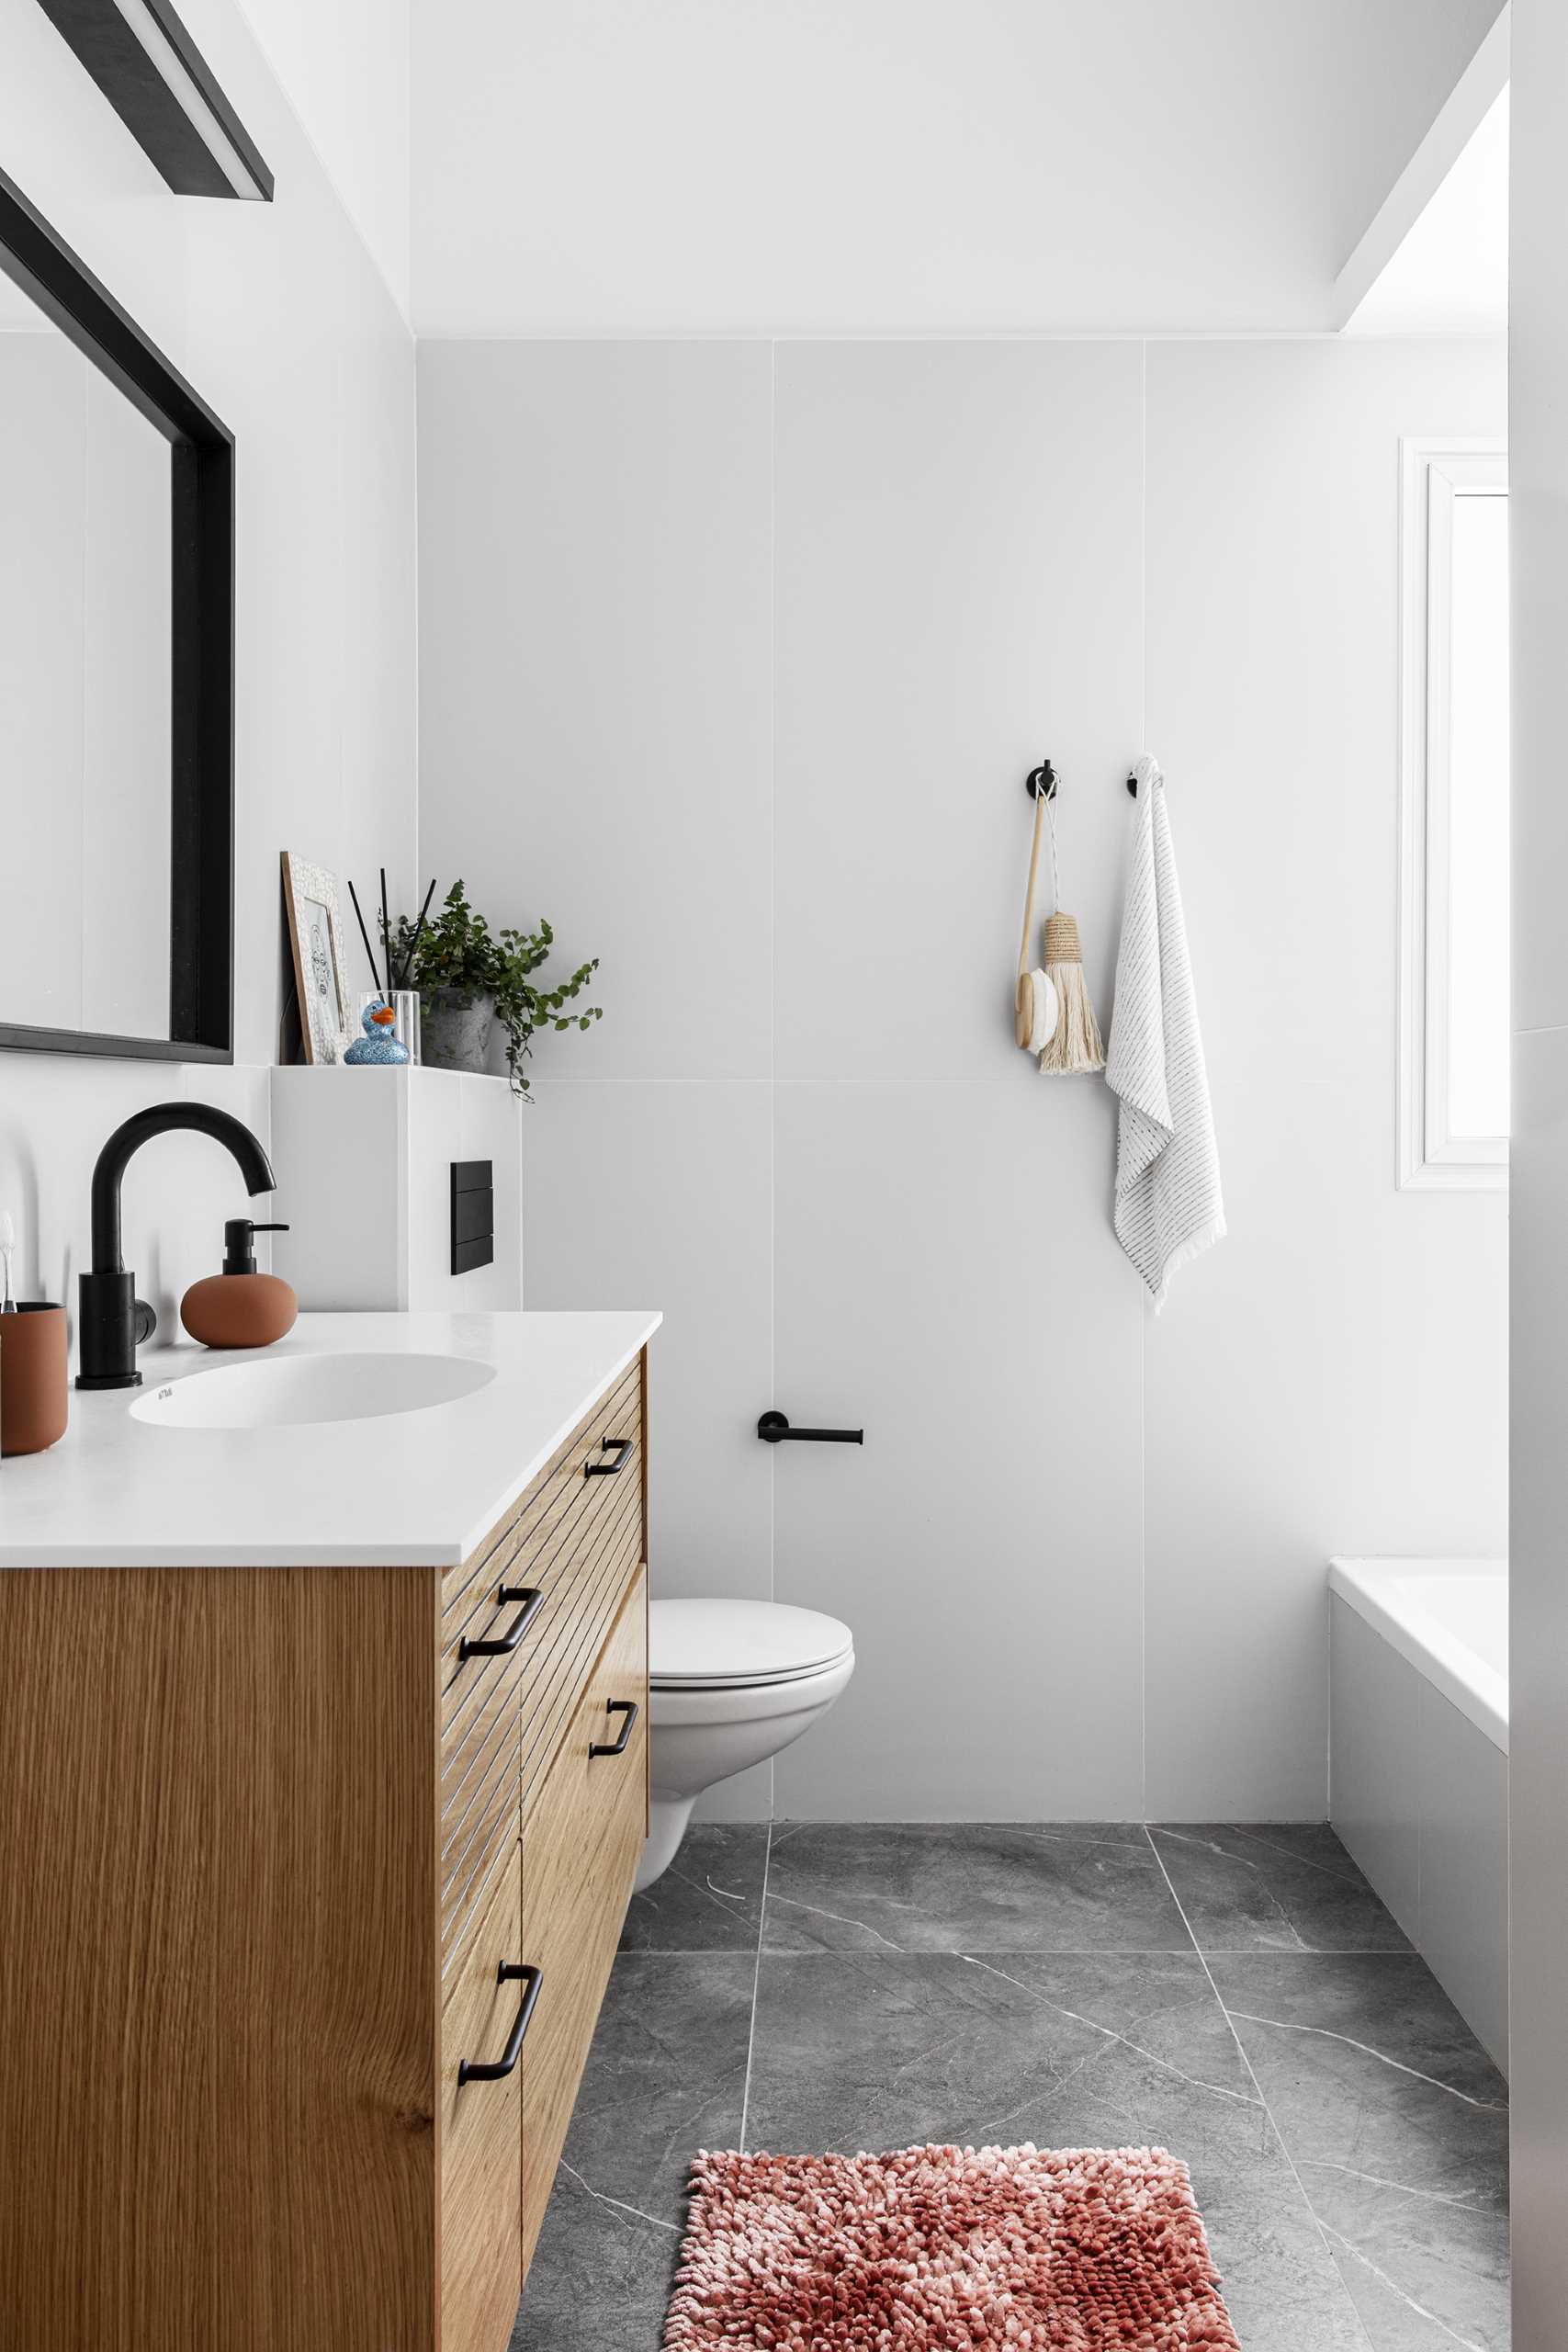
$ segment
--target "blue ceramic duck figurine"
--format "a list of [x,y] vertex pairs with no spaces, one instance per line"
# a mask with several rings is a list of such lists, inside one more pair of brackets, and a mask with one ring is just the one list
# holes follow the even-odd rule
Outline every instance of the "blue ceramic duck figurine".
[[366,1006],[361,1016],[365,1035],[347,1048],[344,1057],[346,1064],[356,1066],[409,1064],[411,1053],[395,1034],[396,1014],[393,1007],[382,1000]]

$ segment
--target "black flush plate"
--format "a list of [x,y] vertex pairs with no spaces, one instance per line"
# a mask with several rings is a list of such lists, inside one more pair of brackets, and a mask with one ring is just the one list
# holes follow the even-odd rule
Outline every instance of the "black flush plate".
[[451,1162],[451,1272],[456,1275],[494,1261],[493,1164],[490,1159]]

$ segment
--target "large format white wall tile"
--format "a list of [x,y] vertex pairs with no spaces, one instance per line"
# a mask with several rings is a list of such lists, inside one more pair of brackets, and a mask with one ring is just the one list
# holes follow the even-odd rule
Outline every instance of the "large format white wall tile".
[[1382,1077],[1247,1089],[1223,1062],[1214,1084],[1230,1236],[1179,1278],[1165,1313],[1146,1325],[1145,1366],[1149,1794],[1155,1818],[1322,1817],[1327,1747],[1326,1561],[1336,1552],[1483,1554],[1497,1549],[1506,1513],[1506,1227],[1496,1195],[1398,1193],[1393,1182],[1393,1093]]
[[1502,354],[1490,344],[1337,346],[1151,345],[1148,355],[1149,739],[1165,765],[1218,1129],[1230,1238],[1180,1280],[1148,1339],[1149,1748],[1153,1809],[1175,1816],[1312,1814],[1321,1807],[1326,1736],[1324,1563],[1334,1550],[1496,1550],[1506,1529],[1506,1201],[1499,1195],[1398,1193],[1393,1181],[1398,442],[1402,433],[1495,433],[1503,428]]
[[1036,1078],[1032,1087],[984,1083],[800,1083],[777,1089],[777,1406],[798,1423],[864,1426],[865,1447],[781,1445],[775,1474],[777,1598],[842,1615],[856,1635],[857,1675],[831,1713],[774,1766],[781,1815],[938,1818],[1135,1816],[1142,1812],[1138,1294],[1106,1220],[1112,1149],[1109,1099],[1098,1084]]
[[649,1347],[649,1563],[654,1593],[768,1598],[772,1577],[771,1455],[755,1436],[755,1420],[769,1400],[772,1372],[771,1092],[763,1084],[637,1083],[605,1085],[542,1080],[524,1118],[525,1302],[529,1308],[608,1308],[636,1302],[662,1310],[665,1321]]
[[[81,1064],[73,1057],[19,1053],[6,1057],[0,1093],[0,1209],[10,1210],[18,1238],[13,1274],[17,1294],[66,1305],[74,1331],[78,1276],[90,1266],[90,1192],[94,1168],[104,1141],[124,1119],[153,1103],[190,1099],[215,1104],[243,1120],[265,1144],[269,1140],[268,1072],[252,1067],[207,1068],[118,1059]],[[137,1275],[138,1295],[153,1305],[163,1341],[179,1338],[178,1303],[191,1283],[221,1271],[226,1219],[271,1215],[267,1198],[251,1199],[233,1160],[222,1147],[199,1135],[173,1133],[156,1136],[133,1156],[122,1185],[123,1263]],[[260,1238],[257,1257],[266,1265],[266,1238]]]
[[1126,810],[1125,769],[1137,752],[1143,649],[1140,575],[1141,349],[1131,343],[783,345],[777,359],[777,1037],[780,1077],[987,1077],[1021,1081],[1029,1069],[1012,1043],[1012,994],[1032,811],[1022,780],[1043,752],[1057,765],[1064,906],[1080,917],[1095,1003],[1107,1017]]
[[[526,1219],[532,1304],[645,1296],[671,1316],[659,1344],[674,1396],[653,1566],[661,1588],[753,1592],[776,1495],[777,1595],[840,1611],[856,1626],[862,1666],[845,1703],[775,1768],[781,1812],[1258,1815],[1323,1817],[1327,1792],[1325,1561],[1332,1551],[1502,1549],[1505,1200],[1393,1191],[1396,494],[1400,433],[1500,431],[1502,371],[1487,346],[794,345],[760,348],[445,345],[422,354],[426,865],[523,876],[572,953],[604,949],[604,1025],[542,1047]],[[1143,741],[1145,436],[1149,745],[1167,763],[1233,1237],[1180,1278],[1154,1321],[1111,1230],[1113,1106],[1097,1080],[1049,1086],[1011,1044],[1011,986],[1031,814],[1021,777],[1043,751],[1060,768],[1064,899],[1084,922],[1091,988],[1107,1029],[1129,819],[1124,771]],[[761,1455],[750,1426],[767,1400],[799,1417],[866,1420],[867,1450]],[[647,790],[623,790],[622,742],[654,710]],[[740,1137],[718,1106],[749,1093],[651,1080],[753,1077]],[[779,1379],[757,1340],[776,1300]]]
[[599,956],[594,994],[606,1017],[592,1034],[539,1039],[536,1067],[547,1075],[636,1078],[765,1077],[771,1069],[771,355],[765,345],[436,345],[420,348],[422,859],[443,888],[460,874],[493,922],[552,921],[562,968]]
[[1164,763],[1208,1057],[1240,1101],[1255,1080],[1373,1072],[1393,1091],[1398,829],[1397,651],[1399,438],[1410,434],[1501,435],[1506,424],[1506,359],[1500,343],[1153,344],[1148,347],[1147,539],[1149,747]]

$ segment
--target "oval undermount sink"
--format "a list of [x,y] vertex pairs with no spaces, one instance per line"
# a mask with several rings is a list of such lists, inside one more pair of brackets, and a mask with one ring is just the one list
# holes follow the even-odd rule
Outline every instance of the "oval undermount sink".
[[214,1430],[329,1424],[413,1413],[458,1400],[493,1380],[494,1367],[465,1358],[431,1353],[322,1352],[243,1363],[194,1373],[152,1389],[129,1408],[132,1416],[158,1427]]

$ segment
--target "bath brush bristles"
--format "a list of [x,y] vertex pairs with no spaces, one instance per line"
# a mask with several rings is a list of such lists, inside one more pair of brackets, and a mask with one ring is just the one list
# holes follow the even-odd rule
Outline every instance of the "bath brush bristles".
[[1060,1075],[1102,1071],[1105,1059],[1101,1037],[1089,995],[1083,968],[1078,927],[1075,917],[1057,911],[1047,920],[1044,928],[1044,971],[1054,985],[1059,1002],[1059,1013],[1055,1029],[1039,1056],[1039,1068],[1043,1074]]

